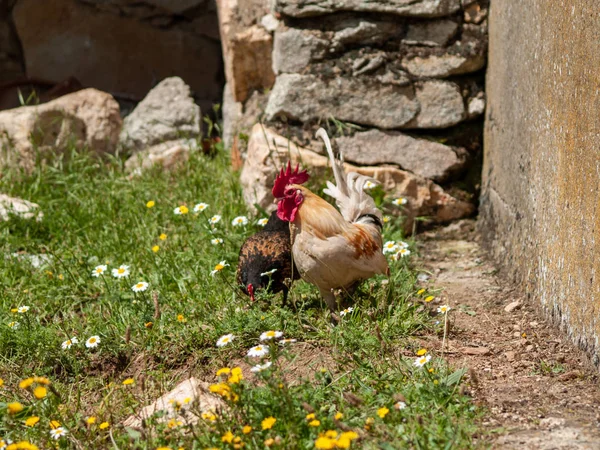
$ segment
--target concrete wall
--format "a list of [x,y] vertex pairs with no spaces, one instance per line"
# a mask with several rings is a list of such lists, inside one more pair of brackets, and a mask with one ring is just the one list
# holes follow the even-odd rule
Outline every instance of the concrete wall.
[[489,23],[489,57],[486,88],[488,101],[485,130],[483,185],[481,201],[481,228],[486,242],[496,259],[516,280],[524,283],[532,301],[536,302],[566,330],[573,339],[592,354],[596,363],[600,362],[600,279],[597,275],[600,265],[600,9],[597,0],[503,0],[492,2]]

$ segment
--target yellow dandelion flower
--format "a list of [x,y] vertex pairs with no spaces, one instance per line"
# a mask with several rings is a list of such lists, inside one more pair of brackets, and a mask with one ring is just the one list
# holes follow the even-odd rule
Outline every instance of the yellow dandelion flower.
[[132,378],[128,378],[126,379],[121,383],[124,385],[130,385],[134,384],[134,379]]
[[153,327],[153,322],[149,321],[151,322],[146,322],[144,325],[145,328],[150,329]]
[[321,424],[319,420],[315,419],[311,421],[307,424],[310,426],[315,427],[321,426],[319,425]]
[[38,386],[34,389],[33,394],[36,397],[34,398],[40,399],[45,398],[47,395],[47,390],[45,387],[41,386]]
[[34,382],[34,379],[31,377],[20,381],[19,386],[22,389],[26,389],[30,387]]
[[53,429],[59,428],[61,426],[60,422],[59,422],[55,420],[51,420],[49,423],[50,428]]
[[91,416],[86,419],[86,423],[89,425],[95,424],[96,422],[96,418],[95,416]]
[[230,374],[231,370],[230,368],[225,367],[220,369],[216,372],[216,376],[219,376],[225,374]]
[[151,200],[147,202],[146,205],[147,208],[151,208],[155,206],[155,201]]
[[274,445],[275,441],[273,438],[269,438],[264,441],[264,445],[267,447],[272,447],[270,446]]
[[38,416],[32,416],[25,420],[25,425],[31,427],[32,427],[38,423],[40,419]]
[[175,428],[179,426],[183,425],[183,422],[179,420],[172,418],[167,423],[167,427],[170,428]]
[[338,435],[338,432],[334,430],[327,430],[324,434],[325,437],[328,437],[332,439],[336,439]]
[[315,448],[317,449],[324,450],[328,450],[336,448],[336,440],[325,436],[322,436],[317,438],[314,444]]
[[316,417],[314,413],[310,413],[306,415],[306,420],[314,420]]
[[109,428],[110,426],[109,422],[102,422],[99,426],[100,429],[103,430]]
[[63,274],[59,274],[58,276],[59,280],[62,280],[60,281],[64,280],[64,276]]
[[422,288],[417,291],[417,295],[421,295],[426,292],[426,289]]
[[222,442],[227,443],[232,443],[234,438],[234,436],[232,432],[231,431],[227,431],[221,438]]
[[4,384],[3,378],[2,380],[0,377],[0,386],[1,388]]
[[268,417],[263,420],[261,424],[263,430],[271,429],[276,422],[276,419],[273,417]]
[[155,449],[157,450],[173,450],[169,447],[159,447],[157,448]]
[[165,233],[161,233],[159,236],[159,239],[163,241],[167,239],[167,235]]
[[243,434],[248,434],[252,431],[252,427],[248,425],[244,426],[242,430]]
[[8,414],[16,414],[20,412],[24,409],[24,407],[21,403],[17,402],[7,403]]
[[426,354],[428,352],[427,349],[423,348],[419,350],[416,353],[417,356],[422,356]]
[[213,422],[217,420],[217,416],[213,413],[210,411],[206,411],[201,414],[201,418],[208,421]]
[[34,382],[39,384],[50,385],[51,383],[51,382],[48,378],[44,377],[34,376],[36,377],[33,377]]
[[431,295],[429,297],[428,295],[425,299],[424,298],[425,302],[429,302],[433,301],[435,297]]
[[378,409],[377,414],[381,419],[384,419],[387,414],[388,414],[390,410],[386,407],[383,407]]
[[243,378],[242,371],[240,367],[236,367],[231,370],[231,375],[227,381],[231,384],[236,384],[240,382]]
[[343,418],[343,413],[339,412],[337,412],[334,417],[337,420],[339,420]]
[[161,248],[157,245],[155,245],[152,247],[152,251],[155,253],[157,253],[160,249]]
[[177,317],[177,321],[181,323],[183,323],[187,322],[187,320],[183,314],[178,314]]

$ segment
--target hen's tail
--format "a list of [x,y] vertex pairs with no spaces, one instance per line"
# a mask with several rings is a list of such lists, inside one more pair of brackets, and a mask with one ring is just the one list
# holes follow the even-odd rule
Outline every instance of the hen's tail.
[[382,227],[382,213],[377,207],[372,197],[368,194],[364,192],[364,186],[367,181],[378,182],[372,178],[355,172],[351,172],[345,175],[343,169],[342,162],[335,159],[327,133],[323,128],[320,128],[315,135],[324,141],[328,154],[332,164],[336,185],[328,181],[327,188],[322,191],[335,199],[340,212],[345,219],[352,223],[360,221],[363,217],[368,221],[375,221],[375,223]]

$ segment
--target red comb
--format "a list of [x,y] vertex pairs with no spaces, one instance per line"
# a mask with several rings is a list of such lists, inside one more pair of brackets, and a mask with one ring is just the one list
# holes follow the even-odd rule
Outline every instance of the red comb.
[[279,174],[276,179],[272,191],[274,198],[284,198],[285,186],[292,184],[303,184],[310,178],[306,170],[299,172],[299,164],[293,172],[291,168],[291,164],[288,160],[288,164],[285,173],[282,167]]

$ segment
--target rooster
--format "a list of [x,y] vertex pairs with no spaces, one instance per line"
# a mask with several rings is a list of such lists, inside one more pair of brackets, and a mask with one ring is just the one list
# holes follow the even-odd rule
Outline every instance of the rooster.
[[298,279],[299,275],[292,262],[289,224],[279,219],[275,210],[271,215],[264,229],[246,239],[240,250],[237,272],[237,282],[241,289],[253,302],[255,298],[255,293],[268,287],[268,291],[274,294],[283,291],[283,305],[287,300],[290,280]]
[[277,216],[282,220],[290,223],[293,260],[302,278],[318,287],[331,312],[335,312],[336,302],[334,289],[348,290],[358,282],[378,274],[389,274],[388,262],[382,252],[382,214],[370,196],[363,191],[364,183],[371,178],[352,172],[345,177],[341,163],[335,160],[326,131],[321,128],[317,132],[317,136],[323,139],[333,167],[336,184],[328,183],[324,192],[335,199],[339,210],[298,183],[298,169],[292,173],[289,163],[286,173],[282,170],[276,179],[272,191],[274,197],[278,199]]

